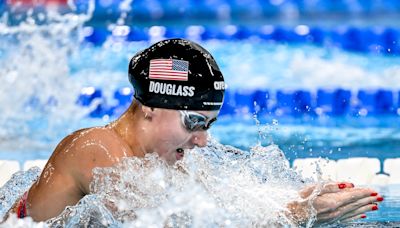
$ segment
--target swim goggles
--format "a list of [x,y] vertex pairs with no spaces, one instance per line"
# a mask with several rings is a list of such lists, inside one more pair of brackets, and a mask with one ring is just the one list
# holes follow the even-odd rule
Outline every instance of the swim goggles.
[[206,116],[196,112],[190,111],[184,111],[180,110],[181,120],[184,127],[190,132],[201,130],[207,130],[211,127],[212,123],[216,121],[218,119],[214,117],[210,119]]

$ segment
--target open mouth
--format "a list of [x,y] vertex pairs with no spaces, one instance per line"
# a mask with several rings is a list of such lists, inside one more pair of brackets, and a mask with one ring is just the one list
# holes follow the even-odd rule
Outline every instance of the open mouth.
[[176,148],[177,155],[177,159],[182,159],[184,155],[184,149],[182,148],[178,148],[177,150]]

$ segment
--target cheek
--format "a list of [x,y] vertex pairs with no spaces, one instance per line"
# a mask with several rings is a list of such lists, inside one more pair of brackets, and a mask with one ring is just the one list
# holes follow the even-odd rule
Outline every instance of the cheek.
[[179,145],[184,143],[188,140],[189,136],[180,129],[170,129],[167,133],[162,136],[162,140],[165,144],[172,145]]
[[157,130],[158,139],[164,145],[178,145],[183,143],[188,140],[190,136],[186,130],[181,126],[181,122],[175,118],[175,120],[165,121],[157,123],[157,126],[155,126]]

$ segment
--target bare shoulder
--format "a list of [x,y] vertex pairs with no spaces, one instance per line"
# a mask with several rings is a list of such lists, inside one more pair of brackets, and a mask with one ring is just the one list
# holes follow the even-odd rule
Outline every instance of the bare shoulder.
[[[130,156],[131,151],[128,145],[121,139],[117,133],[110,129],[105,127],[96,127],[94,128],[90,128],[79,130],[64,138],[57,147],[54,152],[54,155],[58,156],[63,157],[65,162],[65,159],[69,160],[78,157],[78,159],[82,159],[88,157],[92,157],[93,161],[101,160],[104,159],[108,161],[114,162],[118,162],[120,158]],[[95,155],[95,157],[91,156]]]
[[72,175],[75,180],[80,183],[82,189],[86,192],[88,191],[88,186],[92,179],[92,169],[96,167],[109,167],[120,161],[124,157],[131,156],[132,152],[128,145],[122,140],[116,132],[106,127],[97,127],[95,128],[91,128],[79,130],[64,138],[57,147],[50,159],[50,163],[67,172]]

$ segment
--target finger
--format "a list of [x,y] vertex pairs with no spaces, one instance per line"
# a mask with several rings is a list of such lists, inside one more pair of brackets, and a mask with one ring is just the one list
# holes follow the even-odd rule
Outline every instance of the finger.
[[329,183],[325,185],[324,186],[319,195],[322,195],[328,193],[336,193],[341,191],[346,188],[354,188],[354,184],[349,182],[332,182],[334,183]]
[[[354,184],[349,182],[329,182],[331,183],[324,184],[319,195],[325,194],[328,193],[333,193],[338,192],[343,189],[346,188],[353,188],[354,186]],[[318,186],[316,185],[312,185],[310,186],[309,186],[300,191],[299,193],[302,198],[306,198],[311,195],[311,194],[315,189]]]
[[317,216],[318,220],[325,221],[325,222],[330,221],[328,222],[336,221],[340,220],[345,219],[363,214],[367,212],[372,211],[378,210],[378,206],[375,204],[369,204],[358,208],[344,215],[340,210],[337,210],[332,212],[324,213],[320,214]]
[[[352,203],[364,198],[368,198],[377,193],[372,189],[366,188],[350,188],[352,189],[347,189],[335,194],[339,194],[339,198],[336,205],[337,205],[337,208],[341,207],[348,204]],[[332,197],[334,197],[333,195],[332,193]]]
[[346,219],[352,217],[363,214],[366,212],[374,211],[379,210],[379,208],[377,204],[367,204],[369,205],[365,205],[357,209],[346,214],[339,219],[343,220],[341,219]]
[[364,219],[368,217],[364,214],[360,214],[362,215],[358,215],[351,217],[347,218],[343,220],[340,221],[344,223],[352,222],[359,219]]
[[384,198],[380,197],[381,196],[377,197],[371,196],[369,197],[363,198],[354,202],[350,204],[345,205],[337,209],[339,211],[343,214],[339,216],[343,216],[363,206],[372,204],[376,205],[377,202],[381,202],[379,200]]
[[[327,213],[335,211],[339,208],[346,205],[353,203],[361,199],[367,198],[377,194],[376,192],[371,189],[363,188],[348,188],[343,190],[336,193],[327,193],[319,196],[314,199],[313,204],[314,208],[316,209],[317,213]],[[374,198],[368,198],[371,199],[379,199],[376,197]],[[369,203],[368,199],[366,203]],[[383,201],[383,198],[381,197]]]

